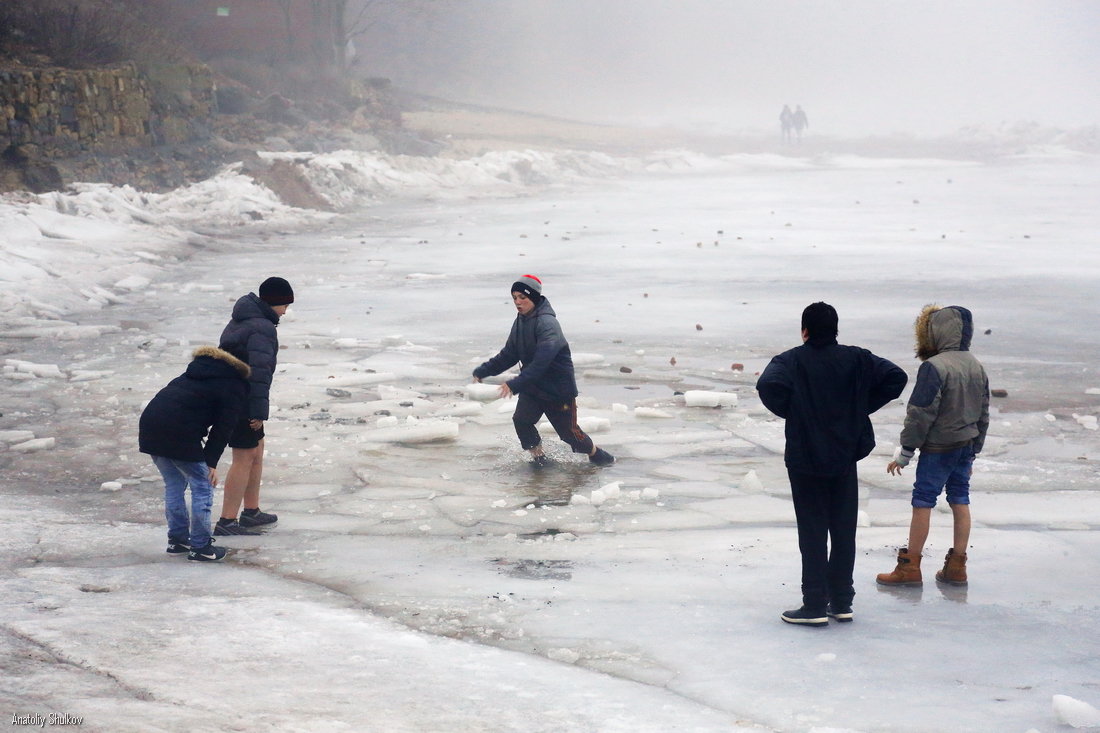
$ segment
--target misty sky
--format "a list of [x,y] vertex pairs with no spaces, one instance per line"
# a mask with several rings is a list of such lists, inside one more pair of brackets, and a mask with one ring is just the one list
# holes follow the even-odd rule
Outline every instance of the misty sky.
[[433,19],[414,21],[416,43],[401,42],[410,35],[382,22],[358,44],[371,74],[390,77],[399,85],[451,98],[590,120],[668,122],[734,131],[772,128],[783,103],[804,105],[813,131],[835,134],[907,132],[948,132],[965,125],[1026,121],[1066,127],[1100,124],[1100,3],[1089,0],[938,0],[919,2],[868,0],[486,0],[465,3],[436,0]]

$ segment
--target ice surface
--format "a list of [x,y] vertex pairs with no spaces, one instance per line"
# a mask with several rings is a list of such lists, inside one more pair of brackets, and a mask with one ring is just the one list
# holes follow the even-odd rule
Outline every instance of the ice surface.
[[[87,183],[66,194],[0,197],[0,616],[0,697],[11,711],[83,714],[88,730],[160,730],[577,731],[1048,731],[1097,703],[1100,573],[1096,341],[1084,325],[1096,319],[1100,169],[1094,156],[1037,155],[992,161],[878,160],[848,156],[707,155],[682,149],[634,159],[579,152],[498,152],[465,161],[358,153],[303,154],[305,172],[342,214],[296,211],[234,171],[163,196]],[[910,324],[924,302],[968,304],[977,320],[974,349],[1008,397],[996,399],[988,446],[975,465],[969,587],[943,588],[930,579],[950,541],[949,514],[934,512],[923,589],[883,589],[874,583],[907,535],[911,478],[885,474],[905,412],[896,400],[873,417],[880,447],[862,463],[856,623],[815,630],[784,626],[777,615],[799,603],[797,540],[783,461],[783,424],[761,407],[752,384],[771,356],[800,343],[798,316],[815,299],[838,306],[842,342],[864,345],[915,373]],[[184,368],[194,345],[216,342],[233,301],[270,273],[289,277],[298,297],[282,325],[261,498],[280,523],[261,537],[218,538],[232,553],[223,565],[205,566],[165,556],[161,478],[134,442],[143,403]],[[506,288],[526,271],[541,275],[579,365],[579,415],[618,462],[600,470],[545,433],[552,467],[534,469],[511,430],[515,400],[496,401],[496,385],[470,385],[470,370],[502,345],[515,314]],[[688,392],[730,395],[722,410],[688,407]],[[899,675],[919,679],[920,694],[898,696]]]

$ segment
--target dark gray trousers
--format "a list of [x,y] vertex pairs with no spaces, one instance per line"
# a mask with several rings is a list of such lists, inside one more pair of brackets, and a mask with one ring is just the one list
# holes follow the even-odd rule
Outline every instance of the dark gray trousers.
[[513,422],[522,447],[528,450],[541,444],[541,438],[535,426],[544,413],[561,439],[571,446],[573,452],[577,453],[590,454],[593,448],[593,440],[577,425],[577,409],[575,399],[565,402],[547,401],[522,393],[518,397],[517,405],[513,415]]
[[823,612],[829,599],[839,606],[850,604],[854,596],[853,575],[855,558],[858,505],[858,491],[856,465],[852,464],[849,470],[837,476],[821,476],[788,470],[798,530],[799,546],[802,559],[802,583],[803,603],[809,610]]

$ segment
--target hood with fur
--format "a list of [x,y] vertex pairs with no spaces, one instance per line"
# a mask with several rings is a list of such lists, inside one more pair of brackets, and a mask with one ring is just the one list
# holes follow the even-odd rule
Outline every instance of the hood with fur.
[[916,341],[916,357],[923,361],[945,351],[969,351],[973,333],[972,313],[962,306],[952,306],[944,307],[931,304],[924,307],[916,320],[914,325]]
[[[251,370],[248,364],[234,356],[227,351],[213,346],[203,346],[196,349],[191,356],[196,360],[202,357],[208,357],[225,363],[233,368],[242,378],[247,380],[251,374]],[[191,372],[190,365],[187,371]]]

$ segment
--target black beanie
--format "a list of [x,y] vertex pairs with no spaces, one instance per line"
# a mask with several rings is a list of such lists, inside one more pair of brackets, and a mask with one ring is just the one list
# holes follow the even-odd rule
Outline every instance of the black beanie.
[[540,279],[533,275],[525,274],[518,280],[511,285],[510,293],[520,292],[533,302],[537,304],[541,299],[542,284]]
[[838,332],[838,315],[834,307],[824,302],[815,302],[806,307],[802,314],[801,327],[807,331],[809,340],[820,342],[834,341]]
[[272,306],[288,305],[294,303],[294,293],[288,281],[280,277],[269,277],[260,285],[259,292],[259,296],[263,301]]

